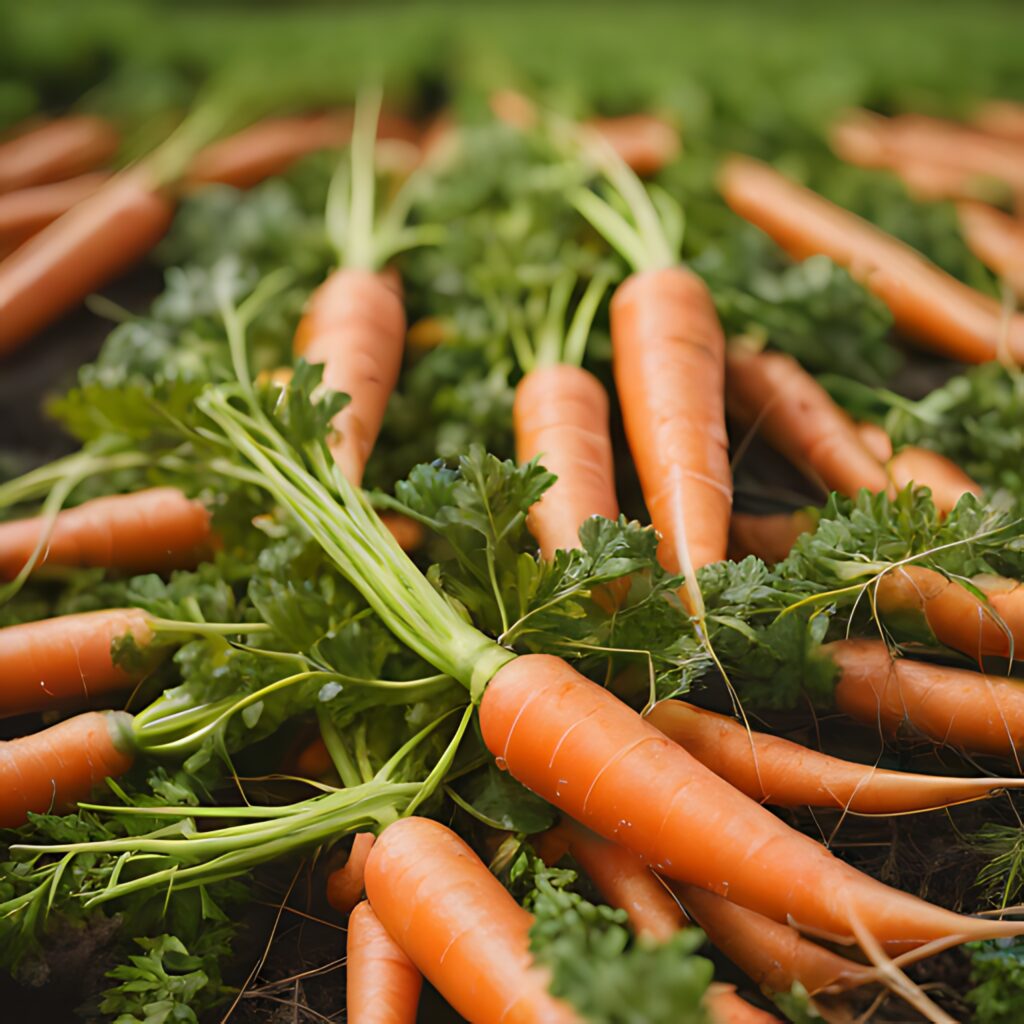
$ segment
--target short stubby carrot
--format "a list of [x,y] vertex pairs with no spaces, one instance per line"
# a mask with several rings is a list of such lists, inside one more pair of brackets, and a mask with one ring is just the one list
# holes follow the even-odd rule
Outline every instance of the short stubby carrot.
[[328,444],[339,467],[349,481],[358,486],[382,423],[386,405],[397,381],[403,354],[406,322],[398,276],[388,271],[378,273],[346,268],[333,271],[312,295],[292,341],[295,355],[324,366],[323,381],[327,388],[350,395],[350,403],[333,419],[334,435]]
[[889,307],[899,328],[923,346],[943,356],[971,363],[987,362],[998,357],[1004,344],[1015,359],[1024,360],[1024,317],[1017,313],[1007,320],[998,301],[976,291],[938,268],[916,251],[861,218],[786,178],[766,164],[744,157],[733,157],[725,163],[719,178],[719,189],[733,210],[766,232],[792,256],[800,260],[816,254],[828,255]]
[[0,356],[16,347],[139,260],[158,242],[170,225],[173,215],[173,203],[152,185],[144,169],[138,168],[117,176],[35,235],[0,263]]
[[355,834],[346,864],[331,873],[327,880],[327,900],[333,908],[343,914],[349,914],[364,895],[364,879],[366,863],[375,841],[373,833],[366,832]]
[[516,1020],[536,1024],[579,1024],[578,1015],[548,992],[549,973],[533,963],[529,949],[529,931],[534,917],[516,902],[486,866],[460,838],[444,826],[428,819],[407,817],[387,826],[378,837],[366,866],[366,887],[369,901],[381,923],[403,951],[457,1012],[473,1024],[499,1024]]
[[838,709],[860,722],[880,728],[886,735],[895,735],[903,725],[939,744],[948,744],[974,752],[1016,758],[1024,745],[1024,683],[1014,679],[891,656],[883,640],[841,640],[821,648],[841,671],[834,695]]
[[189,499],[180,491],[171,487],[159,487],[128,494],[100,497],[58,513],[47,534],[47,521],[43,516],[0,523],[0,579],[10,579],[17,575],[30,559],[42,539],[44,544],[36,565],[100,567],[135,573],[191,568],[212,554],[215,542],[211,529],[210,513],[201,502]]
[[659,557],[670,572],[691,571],[726,557],[732,492],[724,409],[724,337],[708,289],[699,277],[683,267],[632,274],[615,292],[610,308],[614,376],[628,440],[653,525],[663,537]]
[[561,363],[541,367],[526,374],[516,388],[513,413],[517,462],[524,463],[535,458],[558,479],[529,510],[528,525],[545,559],[552,559],[557,550],[579,547],[578,531],[585,520],[593,516],[617,519],[619,508],[615,492],[613,454],[608,422],[608,400],[603,386],[590,372],[577,366]]
[[26,129],[0,144],[0,194],[67,179],[101,166],[113,157],[121,143],[118,132],[108,121],[92,115],[73,115],[55,119]]
[[863,443],[855,423],[831,398],[822,386],[790,356],[774,351],[755,352],[738,345],[730,345],[726,358],[726,403],[729,416],[762,435],[770,444],[810,478],[822,485],[825,492],[836,491],[853,497],[864,487],[873,492],[885,492],[889,485],[885,469]]
[[119,608],[67,615],[0,628],[0,717],[87,703],[91,700],[132,686],[140,676],[115,664],[112,657],[112,644],[129,634],[141,649],[152,641],[153,632],[148,615],[137,608]]
[[802,937],[795,928],[769,919],[702,888],[674,883],[672,888],[695,923],[703,929],[709,941],[766,992],[788,992],[797,981],[811,994],[850,988],[876,980],[875,972],[870,968],[856,963]]
[[123,712],[85,712],[30,735],[0,743],[0,827],[13,828],[24,824],[28,813],[61,813],[87,797],[104,778],[121,776],[131,767],[133,760],[130,732],[131,716]]
[[368,902],[364,901],[352,910],[348,923],[346,967],[346,999],[347,1019],[354,1024],[415,1024],[422,982],[422,975],[384,928]]
[[731,519],[728,556],[735,561],[750,555],[754,555],[771,565],[787,557],[799,536],[815,528],[815,518],[806,511],[798,510],[793,512],[759,515],[734,512]]
[[646,719],[715,773],[756,802],[788,807],[810,806],[834,808],[867,815],[899,814],[937,808],[986,797],[1008,789],[1024,788],[1024,779],[976,778],[934,776],[881,769],[832,757],[782,738],[749,730],[735,719],[695,707],[683,701],[671,700],[658,703]]
[[838,860],[822,845],[795,830],[725,782],[602,687],[586,679],[565,662],[549,655],[524,655],[506,664],[490,679],[479,708],[483,739],[497,762],[522,783],[586,827],[640,855],[657,873],[714,891],[777,921],[791,922],[806,931],[849,942],[863,929],[890,950],[901,951],[934,941],[951,945],[976,938],[1021,934],[1024,924],[975,919],[955,914],[888,887]]
[[109,180],[109,174],[102,172],[92,172],[62,181],[30,187],[0,195],[0,258],[5,256],[78,203],[94,194]]
[[960,225],[966,244],[979,259],[995,273],[1005,280],[1018,295],[1024,294],[1024,221],[1017,217],[1013,217],[990,205],[978,202],[961,202],[957,208]]
[[771,1014],[749,1004],[736,993],[734,986],[714,982],[707,990],[704,999],[712,1024],[772,1024],[780,1019]]

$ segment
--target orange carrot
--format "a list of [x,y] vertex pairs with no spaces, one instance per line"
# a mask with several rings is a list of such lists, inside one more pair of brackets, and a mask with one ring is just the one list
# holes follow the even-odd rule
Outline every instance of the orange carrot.
[[734,986],[714,982],[708,989],[704,999],[712,1020],[712,1024],[771,1024],[778,1021],[778,1018],[751,1005],[737,995]]
[[60,813],[86,797],[106,777],[116,777],[127,771],[133,763],[129,734],[131,716],[123,712],[88,712],[61,722],[34,734],[9,741],[0,741],[0,793],[4,794],[0,807],[0,827],[11,828],[24,824],[28,812],[45,813],[51,811]]
[[347,1019],[355,1024],[415,1024],[423,976],[386,931],[368,902],[364,901],[353,909],[348,924],[346,978],[346,997]]
[[821,385],[790,356],[777,352],[754,352],[733,344],[726,355],[726,404],[730,416],[764,436],[767,441],[810,478],[821,484],[825,492],[836,491],[853,497],[862,487],[874,492],[886,492],[889,482],[885,470],[864,444],[854,422],[831,398]]
[[628,440],[653,525],[662,536],[660,558],[669,572],[685,571],[688,577],[702,566],[726,557],[732,490],[724,416],[724,337],[706,284],[691,271],[679,267],[633,274],[617,289],[610,305],[614,376]]
[[901,449],[888,463],[886,467],[894,489],[901,490],[909,485],[929,487],[936,510],[945,515],[951,511],[963,495],[969,493],[978,496],[982,495],[982,488],[958,466],[945,456],[931,450],[915,446],[908,446]]
[[771,992],[789,992],[796,981],[813,994],[857,986],[874,981],[874,972],[869,968],[846,959],[815,943],[801,937],[795,928],[769,919],[704,889],[676,883],[672,887],[687,911],[704,931],[709,941],[764,990]]
[[115,154],[120,143],[118,133],[109,122],[91,115],[75,115],[55,119],[27,129],[0,144],[0,194],[70,178],[101,166]]
[[999,791],[1024,787],[1024,779],[972,778],[933,776],[886,770],[841,760],[806,748],[782,738],[751,731],[732,718],[707,711],[677,700],[659,702],[648,716],[647,720],[716,774],[755,801],[787,807],[809,806],[834,808],[870,815],[910,813],[987,797]]
[[590,829],[643,857],[657,873],[722,893],[773,920],[798,922],[801,929],[851,942],[857,930],[865,930],[890,950],[911,949],[934,940],[951,945],[975,938],[1023,933],[1024,925],[963,917],[892,889],[836,859],[826,848],[791,828],[718,777],[602,687],[586,679],[560,659],[546,655],[525,655],[508,662],[491,678],[480,705],[480,725],[487,748],[516,779]]
[[334,767],[332,760],[322,737],[318,735],[299,751],[294,763],[296,773],[306,778],[318,779],[327,775]]
[[35,186],[0,195],[0,258],[5,256],[43,228],[65,213],[75,205],[98,191],[110,176],[100,171],[77,176],[63,181]]
[[878,462],[885,463],[892,459],[893,449],[890,437],[882,427],[876,424],[868,422],[857,422],[856,428],[862,443]]
[[344,865],[330,874],[327,880],[327,900],[333,908],[343,914],[349,914],[363,896],[366,863],[376,839],[372,833],[357,833],[354,838],[348,858]]
[[1024,294],[1024,221],[1009,215],[987,204],[976,202],[961,202],[957,208],[960,225],[966,244],[979,259],[995,273],[1003,278],[1018,295]]
[[173,215],[173,204],[151,184],[144,170],[139,168],[118,176],[35,235],[0,263],[0,355],[10,351],[80,302],[86,295],[126,270],[154,246],[167,230]]
[[597,117],[589,120],[585,123],[598,132],[625,163],[637,174],[643,176],[653,175],[675,159],[681,150],[678,130],[664,119],[650,113],[636,113],[615,117]]
[[887,735],[895,735],[904,723],[936,743],[948,743],[974,752],[1014,757],[1024,743],[1024,684],[1018,680],[902,658],[892,658],[884,642],[877,640],[843,640],[826,645],[823,649],[841,671],[834,696],[839,710],[864,724],[877,726]]
[[393,512],[384,512],[380,514],[381,520],[404,551],[409,552],[417,550],[423,544],[425,533],[422,524],[416,520],[404,514]]
[[296,332],[293,344],[294,353],[312,363],[324,363],[323,384],[352,398],[332,422],[337,435],[328,443],[335,460],[349,481],[358,486],[382,422],[386,404],[397,381],[402,358],[406,324],[398,276],[388,271],[379,273],[345,268],[334,271],[314,292]]
[[1005,138],[1024,141],[1024,104],[1011,101],[992,100],[982,104],[974,115],[973,122],[976,127],[987,133]]
[[140,676],[113,664],[112,643],[130,634],[140,648],[150,644],[153,634],[148,615],[139,609],[123,608],[68,615],[10,626],[0,630],[0,717],[45,710],[91,699],[131,687]]
[[766,232],[797,260],[822,252],[842,266],[889,307],[899,328],[924,346],[942,355],[974,364],[996,359],[1005,332],[1010,354],[1019,360],[1024,358],[1024,317],[1016,315],[1006,324],[1001,304],[946,274],[920,254],[864,220],[791,181],[768,166],[750,158],[734,157],[723,168],[719,186],[730,207]]
[[13,579],[28,561],[40,540],[45,537],[44,547],[36,565],[84,566],[117,569],[132,573],[165,571],[193,567],[212,553],[214,541],[210,525],[210,514],[202,503],[189,499],[174,487],[159,487],[134,493],[97,498],[58,513],[48,533],[46,518],[37,517],[0,523],[0,579]]
[[579,1024],[578,1015],[548,992],[548,973],[531,962],[528,935],[533,916],[518,904],[467,845],[445,826],[425,818],[407,817],[388,826],[377,839],[366,867],[366,885],[369,901],[381,923],[403,951],[458,1013],[474,1024],[521,1021],[533,1024]]
[[612,448],[608,422],[608,400],[603,386],[591,373],[579,367],[558,362],[527,372],[516,388],[513,415],[517,461],[524,463],[538,456],[543,466],[557,476],[556,482],[529,511],[528,525],[545,559],[552,559],[557,550],[579,547],[578,530],[591,515],[614,519],[620,514],[615,492]]
[[799,536],[815,528],[814,517],[806,511],[798,510],[794,512],[763,515],[755,515],[733,512],[730,524],[729,558],[739,560],[748,555],[755,555],[770,565],[787,557]]

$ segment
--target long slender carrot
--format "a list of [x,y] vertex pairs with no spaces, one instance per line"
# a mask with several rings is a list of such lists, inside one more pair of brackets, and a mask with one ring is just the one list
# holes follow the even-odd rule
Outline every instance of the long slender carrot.
[[708,936],[709,941],[764,990],[772,992],[789,992],[796,981],[813,994],[858,986],[876,980],[872,969],[848,960],[805,938],[793,927],[769,919],[702,888],[674,883],[672,888],[688,912]]
[[560,362],[527,372],[516,388],[513,412],[517,461],[526,462],[537,457],[558,479],[530,510],[528,520],[530,531],[537,538],[543,558],[551,559],[559,548],[570,549],[579,546],[578,530],[590,515],[615,519],[620,511],[615,493],[613,455],[608,422],[608,399],[602,384],[585,369]]
[[113,642],[130,634],[141,648],[152,640],[153,631],[147,613],[135,608],[121,608],[68,615],[0,628],[0,717],[43,710],[93,698],[130,687],[139,677],[113,663],[111,650]]
[[165,234],[173,215],[173,204],[151,184],[144,168],[137,168],[111,179],[106,185],[35,235],[0,263],[0,355],[15,348],[142,257]]
[[752,732],[732,718],[707,711],[678,700],[659,702],[648,716],[648,721],[723,779],[755,801],[785,807],[811,806],[836,808],[869,815],[910,813],[987,797],[1002,790],[1024,788],[1024,779],[942,777],[886,770],[842,760],[765,733]]
[[652,523],[662,536],[660,559],[671,572],[691,571],[726,557],[732,490],[724,416],[724,338],[708,289],[702,280],[684,267],[636,273],[618,287],[610,304],[614,375],[628,440]]
[[0,194],[70,178],[101,166],[115,154],[120,143],[118,132],[109,122],[91,115],[75,115],[55,119],[27,129],[0,144]]
[[772,1024],[780,1019],[751,1005],[737,995],[734,986],[714,982],[708,989],[704,999],[712,1020],[713,1024]]
[[937,510],[943,514],[948,514],[964,494],[982,495],[982,487],[952,461],[938,452],[915,446],[906,446],[898,451],[889,461],[886,467],[894,488],[900,490],[911,484],[928,487]]
[[960,226],[966,243],[975,255],[995,273],[1004,278],[1018,295],[1024,294],[1024,222],[1003,212],[992,206],[978,202],[960,202],[957,207]]
[[972,120],[976,127],[990,134],[1024,142],[1024,104],[1017,102],[1001,100],[991,100],[980,105]]
[[102,172],[92,172],[58,182],[34,186],[0,195],[0,258],[5,256],[43,228],[64,214],[75,205],[98,191],[109,178],[109,174]]
[[1024,743],[1024,683],[1013,679],[902,658],[892,658],[884,642],[873,640],[842,640],[826,645],[823,650],[841,670],[835,693],[837,708],[851,717],[893,736],[904,724],[937,743],[947,743],[975,752],[1014,758]]
[[358,485],[379,432],[387,402],[399,376],[404,345],[406,322],[398,276],[390,272],[375,272],[343,268],[332,272],[313,294],[295,334],[293,348],[296,355],[324,366],[323,382],[333,390],[348,394],[352,400],[333,420],[335,436],[329,443],[333,457],[348,479]]
[[770,565],[782,560],[788,555],[799,536],[815,527],[814,517],[801,509],[793,512],[762,515],[756,515],[733,512],[730,524],[729,558],[739,560],[749,555],[755,555]]
[[887,491],[889,483],[885,470],[864,444],[852,419],[835,404],[824,388],[791,357],[779,352],[754,352],[737,345],[731,345],[726,356],[726,405],[730,416],[759,433],[810,478],[822,484],[826,493],[834,490],[853,497],[862,487],[877,493]]
[[521,1021],[536,1024],[578,1024],[578,1015],[548,992],[548,973],[532,963],[528,935],[533,920],[460,838],[439,823],[410,816],[385,827],[375,844],[366,867],[366,885],[369,902],[388,933],[456,1011],[473,1024]]
[[86,796],[106,777],[117,777],[128,770],[133,762],[130,742],[126,739],[132,717],[123,712],[86,712],[33,734],[0,743],[0,827],[11,828],[24,824],[28,812],[62,812]]
[[344,865],[330,874],[327,880],[327,900],[333,908],[343,914],[349,914],[364,895],[364,879],[366,863],[375,841],[373,833],[357,833],[354,838],[348,858]]
[[938,908],[886,886],[836,859],[826,848],[794,830],[722,780],[599,685],[584,678],[561,659],[544,655],[525,655],[508,662],[493,675],[480,704],[480,723],[485,744],[495,757],[518,780],[588,828],[642,856],[658,873],[718,892],[774,920],[796,922],[801,929],[853,942],[856,931],[866,931],[890,950],[910,949],[935,940],[951,944],[979,937],[1022,933],[1024,925],[969,918]]
[[347,1019],[355,1024],[415,1024],[422,982],[422,975],[384,928],[368,902],[364,901],[352,910],[348,923],[346,974],[346,999]]
[[1004,340],[1012,357],[1024,359],[1024,318],[1017,314],[1005,320],[1001,305],[948,275],[912,249],[862,219],[788,179],[763,163],[744,157],[734,157],[725,163],[718,185],[728,204],[739,214],[765,231],[797,260],[822,252],[844,268],[889,307],[899,328],[927,348],[945,356],[974,364],[996,359]]
[[58,513],[47,535],[47,519],[38,517],[0,523],[0,579],[12,579],[30,559],[41,539],[46,538],[37,565],[84,566],[109,568],[133,572],[158,572],[193,567],[212,553],[214,545],[209,512],[201,502],[191,500],[174,487],[159,487],[128,494],[97,498]]

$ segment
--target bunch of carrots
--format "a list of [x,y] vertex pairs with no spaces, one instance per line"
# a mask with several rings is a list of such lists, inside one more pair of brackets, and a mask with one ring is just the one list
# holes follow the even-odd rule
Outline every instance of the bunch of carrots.
[[[404,269],[420,248],[445,244],[447,226],[424,222],[424,203],[473,129],[446,116],[425,128],[383,111],[380,90],[366,89],[354,109],[267,119],[175,158],[118,166],[118,130],[98,118],[76,115],[22,127],[0,145],[0,359],[142,259],[172,225],[176,203],[215,184],[247,190],[318,150],[341,150],[323,221],[335,264],[309,297],[290,342],[295,364],[258,378],[248,363],[245,313],[227,297],[220,307],[235,378],[206,383],[150,486],[125,493],[114,470],[83,501],[78,478],[39,470],[0,485],[0,600],[15,606],[19,591],[88,568],[101,580],[196,570],[224,554],[214,477],[245,486],[256,528],[270,537],[292,524],[366,603],[360,615],[435,675],[384,680],[327,672],[321,651],[260,644],[279,629],[274,621],[177,621],[129,605],[54,616],[0,627],[0,717],[43,715],[47,724],[0,744],[1,823],[32,870],[114,852],[120,858],[95,903],[154,884],[144,859],[158,860],[170,887],[213,884],[284,852],[344,846],[348,856],[326,881],[326,900],[347,923],[346,1009],[353,1024],[414,1022],[424,977],[469,1022],[585,1021],[508,864],[570,865],[629,928],[631,949],[647,951],[695,926],[745,987],[707,980],[689,1019],[720,1024],[776,1020],[793,1009],[845,1021],[861,989],[910,1006],[917,1019],[954,1020],[905,968],[962,944],[1024,935],[1014,915],[962,914],[885,884],[791,823],[804,808],[867,816],[913,815],[1023,789],[1024,687],[1015,673],[1018,643],[1024,644],[1024,580],[984,571],[963,578],[911,550],[896,558],[858,551],[864,574],[849,579],[872,611],[868,632],[814,636],[804,653],[832,673],[835,714],[874,731],[883,750],[905,738],[992,759],[992,773],[930,774],[852,762],[756,727],[741,699],[744,662],[725,664],[715,646],[716,610],[705,582],[730,558],[779,562],[826,518],[829,496],[898,495],[927,488],[938,519],[983,505],[993,490],[934,449],[894,445],[886,430],[845,410],[820,380],[763,336],[725,337],[709,285],[684,263],[680,198],[645,180],[687,156],[672,120],[648,114],[574,121],[516,93],[493,97],[495,115],[538,148],[578,225],[561,268],[482,283],[462,267],[459,287],[479,287],[491,330],[508,338],[515,462],[555,474],[524,520],[535,545],[519,557],[551,577],[588,555],[585,529],[595,518],[622,525],[616,468],[630,460],[657,548],[657,565],[589,587],[584,604],[604,622],[627,616],[653,580],[674,581],[658,601],[700,652],[708,684],[669,698],[654,680],[642,692],[593,669],[595,656],[652,651],[586,650],[575,635],[522,647],[477,616],[473,590],[457,590],[433,559],[432,521],[396,496],[362,490],[365,474],[411,362]],[[1024,187],[1020,109],[989,105],[971,125],[856,113],[833,127],[840,157],[900,174],[922,194],[957,198],[966,241],[1005,283],[1007,301],[976,291],[879,229],[750,156],[726,156],[716,178],[722,201],[797,261],[825,255],[888,307],[901,340],[959,363],[1024,362],[1024,316],[1014,300],[1024,281],[1024,229],[1011,213],[980,202],[979,179],[995,179],[1013,196]],[[37,816],[103,814],[94,793],[180,752],[167,737],[186,727],[204,736],[298,680],[324,682],[303,710],[319,733],[281,768],[317,789],[306,801],[156,809],[177,823],[131,839],[36,842]],[[257,693],[190,705],[175,691],[138,708],[151,678],[172,679],[179,649],[196,634],[291,667]],[[385,715],[418,687],[445,687],[443,706],[377,763],[371,727],[333,722],[321,707],[351,685],[371,693],[353,714]],[[771,447],[819,499],[771,516],[733,511],[748,444]],[[553,826],[530,835],[465,806],[456,782],[485,764],[507,774],[547,807]],[[203,487],[193,492],[165,481],[190,459],[204,460]],[[415,148],[396,173],[382,174],[381,139]],[[245,836],[280,829],[256,852]],[[319,367],[318,387],[302,393],[310,366]],[[217,815],[251,823],[205,827]],[[610,359],[595,340],[607,323]]]

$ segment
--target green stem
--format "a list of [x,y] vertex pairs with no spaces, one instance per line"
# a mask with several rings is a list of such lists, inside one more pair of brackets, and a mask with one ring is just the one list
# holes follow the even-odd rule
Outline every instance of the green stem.
[[338,731],[326,710],[322,705],[318,705],[316,711],[321,735],[333,763],[343,783],[347,787],[358,786],[361,782],[360,776],[353,763]]

